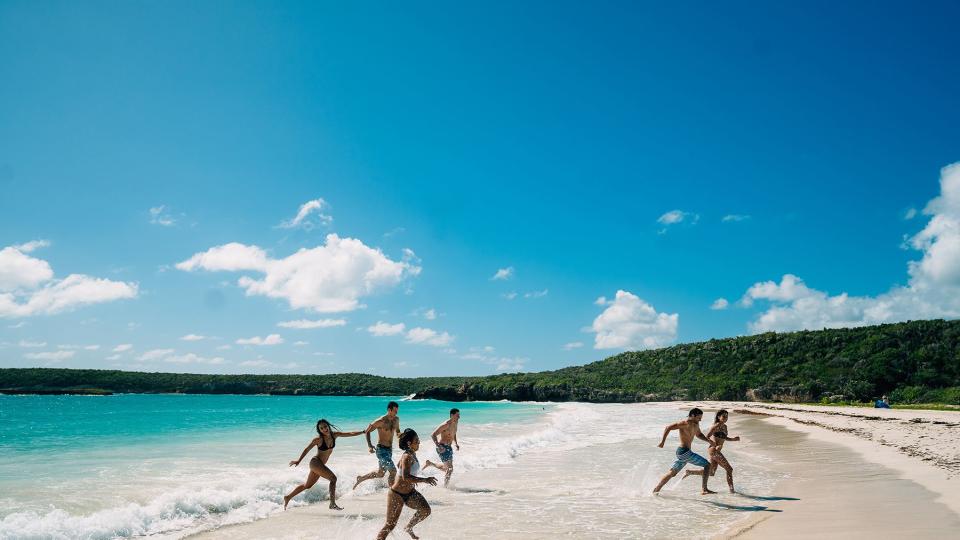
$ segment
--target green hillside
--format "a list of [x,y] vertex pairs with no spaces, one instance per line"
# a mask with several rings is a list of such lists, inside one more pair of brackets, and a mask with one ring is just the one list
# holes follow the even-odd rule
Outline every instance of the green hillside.
[[409,395],[450,400],[514,400],[622,402],[692,399],[745,399],[767,401],[813,401],[868,400],[887,393],[896,403],[960,403],[960,321],[932,320],[847,329],[765,334],[680,345],[651,351],[627,352],[590,364],[546,372],[509,374],[484,377],[443,377],[403,379],[357,374],[321,375],[209,375],[61,369],[0,369],[0,392],[150,393],[154,392],[313,395]]

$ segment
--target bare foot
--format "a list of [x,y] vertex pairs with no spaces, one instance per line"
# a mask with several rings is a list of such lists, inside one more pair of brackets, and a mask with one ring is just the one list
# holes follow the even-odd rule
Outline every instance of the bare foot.
[[688,470],[687,470],[685,471],[684,472],[684,476],[680,479],[682,480],[693,474],[692,471]]
[[419,540],[419,537],[416,535],[415,534],[411,528],[406,528],[405,531],[415,540]]
[[286,510],[289,502],[290,501],[290,497],[288,496],[284,496],[284,510]]
[[703,495],[716,494],[716,492],[708,489],[704,489],[701,494]]
[[427,460],[426,463],[423,468],[425,469],[430,467],[439,468],[438,466],[429,460]]
[[659,495],[660,491],[660,489],[654,489],[653,491],[653,495]]
[[358,476],[357,475],[355,484],[352,489],[356,489],[362,481],[361,478],[361,476]]
[[730,488],[729,491],[731,494],[735,494],[737,492],[733,489],[735,488]]
[[344,508],[340,507],[334,503],[330,503],[329,508],[335,510],[344,510],[342,509]]

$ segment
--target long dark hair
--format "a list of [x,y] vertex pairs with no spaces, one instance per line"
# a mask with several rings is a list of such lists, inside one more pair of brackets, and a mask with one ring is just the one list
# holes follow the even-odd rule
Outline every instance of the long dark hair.
[[722,416],[727,416],[725,417],[729,418],[729,413],[726,409],[722,409],[718,411],[717,410],[715,417],[715,423],[719,423]]
[[319,436],[323,436],[320,430],[321,424],[326,424],[332,438],[335,438],[334,431],[340,431],[338,427],[330,423],[328,420],[322,418],[316,422],[316,430]]
[[406,428],[400,436],[399,439],[398,445],[400,449],[405,451],[409,450],[409,446],[413,439],[418,438],[417,432],[411,428]]

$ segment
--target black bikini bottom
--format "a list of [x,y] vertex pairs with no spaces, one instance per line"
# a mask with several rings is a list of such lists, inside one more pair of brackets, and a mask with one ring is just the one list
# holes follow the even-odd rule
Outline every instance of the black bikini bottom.
[[392,488],[391,487],[391,491],[396,494],[401,498],[404,503],[406,503],[411,495],[413,495],[416,491],[417,490],[412,490],[409,492],[404,494],[397,491]]

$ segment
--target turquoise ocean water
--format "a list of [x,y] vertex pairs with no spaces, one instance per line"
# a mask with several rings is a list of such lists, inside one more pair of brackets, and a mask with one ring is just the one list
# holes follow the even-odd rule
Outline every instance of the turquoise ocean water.
[[[138,536],[176,537],[221,525],[259,519],[277,511],[284,491],[303,480],[306,468],[288,469],[287,462],[296,458],[314,435],[314,422],[323,416],[344,430],[360,430],[384,412],[389,399],[400,401],[401,428],[414,427],[424,438],[447,417],[451,403],[378,397],[311,397],[211,395],[118,395],[99,397],[75,396],[0,396],[0,538],[108,538]],[[462,440],[489,441],[525,431],[525,427],[541,422],[553,407],[536,404],[496,403],[458,403],[463,412]],[[340,440],[330,465],[345,480],[376,467],[361,437]],[[484,461],[507,461],[516,452],[515,443],[485,453]],[[312,504],[328,498],[322,481],[294,504]],[[466,468],[491,464],[464,462]],[[374,490],[374,482],[368,482],[363,489]]]

